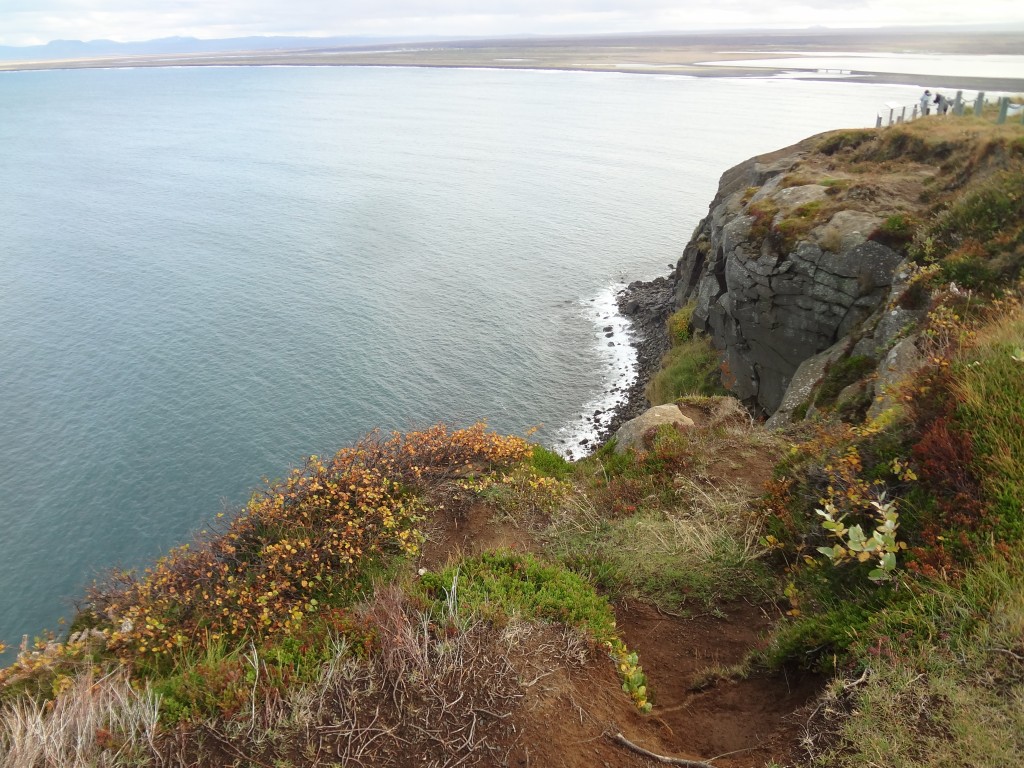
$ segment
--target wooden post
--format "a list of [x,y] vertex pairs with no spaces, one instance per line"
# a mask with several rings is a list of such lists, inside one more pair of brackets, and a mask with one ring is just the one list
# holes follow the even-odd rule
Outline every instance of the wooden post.
[[979,92],[976,97],[974,109],[974,114],[977,118],[982,116],[985,100],[985,92]]
[[889,118],[888,123],[889,126],[893,125],[894,119],[894,108],[890,108]]
[[876,129],[882,127],[882,117],[880,114],[876,116],[876,126],[875,124]]
[[906,114],[906,106],[903,106],[901,114],[896,122],[901,123],[905,122]]
[[918,117],[918,106],[916,103],[913,107],[911,118],[912,121],[917,119]]
[[958,90],[955,97],[953,109],[954,116],[962,116],[964,111],[963,90]]
[[1001,97],[999,104],[999,111],[996,123],[1001,124],[1005,123],[1009,105],[1009,97]]

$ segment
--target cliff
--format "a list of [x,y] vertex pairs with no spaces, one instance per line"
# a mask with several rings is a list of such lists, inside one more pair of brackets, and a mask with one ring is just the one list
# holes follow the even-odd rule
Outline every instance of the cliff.
[[[928,236],[919,232],[916,263],[907,260],[920,221],[946,208],[950,198],[989,178],[1017,150],[979,123],[960,121],[961,125],[909,125],[882,131],[831,132],[744,162],[725,172],[707,216],[699,223],[673,273],[675,309],[693,302],[692,327],[707,334],[722,357],[723,383],[753,411],[782,424],[814,407],[807,399],[829,369],[844,360],[855,359],[855,368],[875,370],[874,381],[887,379],[888,355],[897,341],[910,334],[923,316],[923,297],[909,285],[926,258],[920,258]],[[862,402],[882,394],[864,386],[857,395]],[[901,358],[906,362],[916,358],[905,349]]]

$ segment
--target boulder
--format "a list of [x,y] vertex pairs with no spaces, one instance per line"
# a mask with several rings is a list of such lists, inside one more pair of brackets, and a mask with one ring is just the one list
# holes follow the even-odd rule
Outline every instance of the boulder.
[[898,342],[888,353],[876,370],[877,378],[875,382],[875,399],[867,413],[868,419],[874,419],[897,404],[895,397],[896,387],[905,379],[922,367],[926,361],[925,357],[916,346],[920,336],[915,334]]
[[630,447],[640,451],[644,448],[643,441],[644,435],[662,425],[667,424],[679,425],[685,428],[694,427],[694,421],[682,413],[676,404],[667,404],[650,408],[639,416],[624,423],[614,435],[616,453],[625,453]]

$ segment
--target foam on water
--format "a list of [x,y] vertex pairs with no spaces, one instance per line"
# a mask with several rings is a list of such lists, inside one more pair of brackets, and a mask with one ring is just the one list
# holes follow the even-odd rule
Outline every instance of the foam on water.
[[637,350],[632,346],[631,321],[618,311],[617,297],[626,286],[623,282],[605,287],[592,299],[580,301],[578,305],[582,313],[595,326],[593,351],[600,361],[603,373],[601,393],[584,404],[579,414],[569,423],[560,428],[556,434],[557,442],[554,449],[569,459],[588,453],[599,435],[609,424],[616,408],[622,403],[629,388],[637,380]]

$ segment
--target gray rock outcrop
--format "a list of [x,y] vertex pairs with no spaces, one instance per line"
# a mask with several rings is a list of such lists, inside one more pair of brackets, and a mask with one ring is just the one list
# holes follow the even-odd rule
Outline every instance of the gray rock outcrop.
[[817,184],[784,185],[785,175],[812,150],[813,144],[806,142],[786,150],[752,159],[726,172],[707,217],[699,224],[676,269],[676,304],[694,301],[693,327],[708,333],[726,362],[726,385],[753,410],[772,415],[781,406],[792,379],[803,362],[832,347],[872,316],[889,297],[901,256],[887,246],[869,239],[884,219],[872,212],[835,204],[828,186]]

